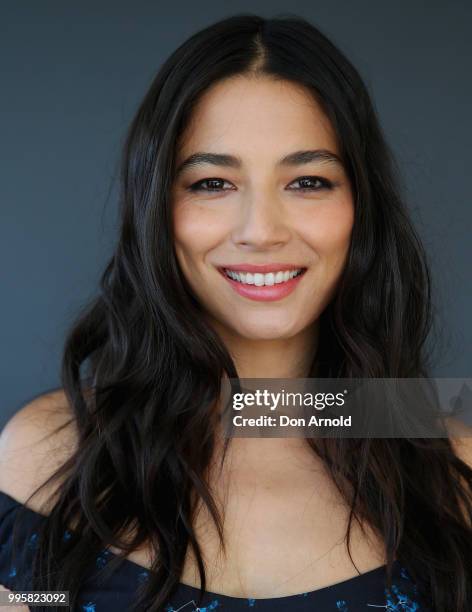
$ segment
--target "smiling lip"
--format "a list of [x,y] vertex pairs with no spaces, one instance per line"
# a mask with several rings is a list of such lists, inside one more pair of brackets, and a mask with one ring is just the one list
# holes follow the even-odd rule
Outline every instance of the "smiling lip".
[[272,272],[283,271],[289,271],[301,269],[305,269],[305,267],[301,265],[294,264],[280,263],[274,263],[272,264],[240,264],[219,266],[220,270],[224,269],[231,270],[236,272],[240,271],[244,272],[257,273],[261,273],[263,274]]
[[[270,286],[266,285],[260,286],[244,284],[234,280],[226,275],[223,268],[219,268],[220,273],[237,293],[242,296],[257,301],[274,301],[279,300],[289,295],[297,286],[307,270],[301,266],[294,266],[284,267],[284,264],[274,264],[279,267],[275,267],[271,264],[264,267],[271,269],[266,272],[300,269],[301,267],[303,271],[295,277],[287,281]],[[242,267],[229,266],[225,269],[253,272],[251,271],[260,272],[262,266],[252,266],[246,265]]]

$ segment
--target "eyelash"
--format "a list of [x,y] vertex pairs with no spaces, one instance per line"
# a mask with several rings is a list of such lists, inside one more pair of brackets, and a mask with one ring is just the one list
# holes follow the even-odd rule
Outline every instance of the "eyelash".
[[[333,189],[333,183],[327,179],[321,177],[315,176],[303,176],[296,179],[293,182],[308,180],[313,181],[318,181],[322,183],[322,186],[317,188],[309,187],[301,187],[297,189],[289,189],[292,190],[306,192],[313,192],[320,191],[324,189],[328,189],[329,190]],[[230,189],[205,189],[200,186],[203,183],[212,181],[229,182],[222,179],[216,178],[211,178],[203,179],[191,185],[188,189],[194,192],[203,191],[217,193],[223,191],[230,191]]]

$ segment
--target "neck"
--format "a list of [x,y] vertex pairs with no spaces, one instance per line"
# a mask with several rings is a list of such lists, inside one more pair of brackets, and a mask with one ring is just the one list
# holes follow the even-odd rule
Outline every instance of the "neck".
[[[247,482],[257,481],[266,483],[275,482],[297,483],[300,478],[312,477],[312,469],[320,469],[321,462],[316,461],[312,450],[307,444],[305,439],[295,438],[255,438],[233,437],[228,448],[222,473],[217,469],[213,474],[216,480]],[[217,330],[227,346],[234,361],[239,378],[282,378],[286,379],[310,377],[310,371],[317,346],[318,334],[318,326],[316,321],[310,328],[291,338],[270,340],[252,340],[229,334],[227,330]],[[213,461],[213,468],[219,465],[224,439],[219,423],[216,433],[216,445]]]

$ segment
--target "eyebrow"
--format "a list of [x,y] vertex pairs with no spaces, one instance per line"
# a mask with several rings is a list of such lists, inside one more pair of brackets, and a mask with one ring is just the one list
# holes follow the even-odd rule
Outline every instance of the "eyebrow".
[[[184,160],[178,167],[176,171],[176,178],[187,168],[208,164],[231,168],[240,169],[243,164],[241,158],[229,154],[225,154],[205,152],[196,152]],[[339,165],[344,168],[344,164],[341,158],[336,154],[326,149],[316,149],[314,150],[304,150],[296,151],[285,156],[277,162],[277,166],[285,166],[290,167],[297,166],[314,162],[320,162]]]

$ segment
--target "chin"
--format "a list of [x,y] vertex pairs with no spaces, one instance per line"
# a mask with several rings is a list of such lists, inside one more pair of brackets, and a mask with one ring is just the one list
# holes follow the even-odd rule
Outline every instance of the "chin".
[[249,340],[267,340],[288,339],[301,331],[293,327],[280,325],[266,325],[245,326],[244,328],[233,328],[233,333],[234,333]]

